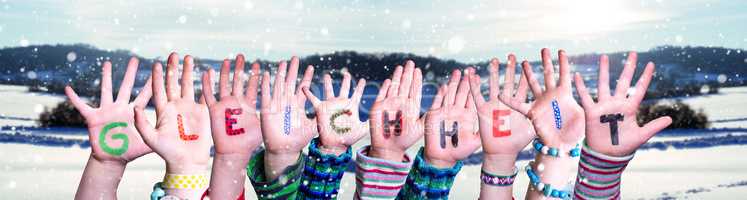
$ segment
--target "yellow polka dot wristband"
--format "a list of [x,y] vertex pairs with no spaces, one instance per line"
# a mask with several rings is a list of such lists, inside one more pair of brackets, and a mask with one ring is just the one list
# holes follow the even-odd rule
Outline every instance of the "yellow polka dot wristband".
[[164,178],[162,184],[163,188],[174,189],[202,189],[207,188],[209,182],[206,175],[189,175],[171,174],[167,174]]

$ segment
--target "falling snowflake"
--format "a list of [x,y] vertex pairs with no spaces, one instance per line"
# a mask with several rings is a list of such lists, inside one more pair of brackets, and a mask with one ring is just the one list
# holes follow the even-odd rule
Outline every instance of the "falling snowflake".
[[464,48],[466,41],[460,36],[453,36],[448,40],[447,45],[448,50],[452,53],[457,53],[461,52]]
[[181,15],[178,19],[178,23],[183,24],[185,24],[187,21],[187,16],[185,15]]
[[72,62],[76,60],[77,56],[77,54],[76,53],[71,51],[72,52],[69,52],[66,56],[68,62]]

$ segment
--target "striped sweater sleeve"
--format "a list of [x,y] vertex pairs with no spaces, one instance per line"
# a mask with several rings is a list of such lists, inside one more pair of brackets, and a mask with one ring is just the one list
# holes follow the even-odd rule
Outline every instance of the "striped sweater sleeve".
[[380,159],[367,156],[369,148],[369,146],[366,146],[357,151],[356,164],[356,188],[355,199],[395,199],[399,191],[403,185],[410,169],[411,165],[410,159],[405,155],[404,162],[394,162],[383,159]]
[[421,147],[413,163],[413,167],[408,176],[405,184],[398,196],[397,199],[409,200],[416,199],[448,199],[449,192],[452,186],[454,179],[463,165],[463,161],[458,161],[452,168],[437,168],[427,163],[423,156],[423,148]]
[[620,190],[621,176],[629,161],[633,159],[634,154],[626,156],[618,157],[606,155],[592,150],[585,144],[581,153],[574,193],[574,199],[584,200],[589,199],[620,199]]
[[301,174],[303,170],[305,156],[301,155],[295,164],[287,167],[278,178],[269,181],[265,175],[264,166],[264,149],[256,154],[252,158],[247,166],[247,175],[256,193],[258,199],[263,200],[267,200],[271,199],[276,200],[293,200],[297,198],[299,185],[300,185]]
[[352,155],[352,151],[350,147],[348,147],[347,151],[339,156],[332,154],[324,154],[318,149],[319,139],[315,138],[311,143],[309,147],[309,154],[305,162],[300,189],[299,199],[336,199],[340,185],[340,182],[351,159]]

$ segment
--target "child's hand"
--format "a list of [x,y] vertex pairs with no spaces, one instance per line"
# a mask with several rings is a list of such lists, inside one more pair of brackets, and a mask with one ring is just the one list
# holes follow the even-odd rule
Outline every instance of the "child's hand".
[[[566,150],[573,148],[584,135],[584,114],[582,109],[575,100],[572,94],[570,72],[570,67],[566,56],[563,50],[559,50],[560,80],[557,86],[555,81],[552,60],[549,49],[544,48],[541,53],[544,70],[544,76],[545,90],[543,91],[539,83],[534,77],[532,66],[526,61],[522,62],[524,75],[527,79],[534,95],[535,101],[531,103],[526,103],[518,99],[510,99],[503,95],[499,98],[513,108],[524,114],[531,120],[535,130],[543,144],[551,147],[560,148]],[[508,94],[512,93],[513,88],[508,87]]]
[[402,66],[398,66],[395,70],[391,80],[387,79],[382,85],[370,113],[371,148],[369,152],[370,156],[399,162],[403,159],[406,149],[413,145],[423,135],[423,120],[419,119],[422,87],[422,73],[420,69],[415,67],[415,63],[411,61],[407,61],[404,71]]
[[278,71],[274,80],[271,96],[270,91],[270,76],[269,72],[264,72],[261,87],[261,123],[264,142],[268,154],[265,158],[266,174],[271,179],[277,177],[284,168],[293,164],[298,158],[303,148],[308,145],[314,134],[316,123],[310,119],[306,117],[305,108],[306,97],[302,92],[301,88],[309,86],[313,77],[314,67],[309,65],[300,84],[296,89],[296,80],[300,60],[294,56],[291,60],[289,71],[287,68],[287,62],[283,61],[279,64]]
[[304,93],[313,105],[316,111],[316,116],[321,141],[320,150],[338,155],[344,153],[348,147],[352,145],[366,135],[366,124],[360,121],[358,107],[362,97],[365,84],[365,79],[359,79],[351,98],[348,97],[351,81],[351,76],[348,72],[344,72],[339,95],[335,98],[332,82],[332,77],[328,74],[324,74],[324,94],[326,100],[322,101],[311,92],[308,87],[302,88]]
[[189,174],[200,173],[206,170],[210,158],[209,154],[212,143],[210,131],[210,121],[208,110],[204,103],[196,104],[194,97],[192,73],[194,66],[194,60],[190,55],[185,56],[181,82],[181,93],[177,81],[179,59],[177,53],[172,53],[168,59],[165,90],[163,79],[163,70],[159,61],[154,64],[152,73],[154,97],[157,117],[157,123],[155,129],[150,125],[141,107],[135,108],[136,126],[148,145],[166,161],[168,174]]
[[475,100],[477,107],[479,119],[483,150],[487,159],[491,156],[495,156],[505,158],[513,158],[514,160],[508,162],[512,167],[519,152],[527,146],[535,136],[534,130],[532,129],[528,120],[524,115],[509,107],[499,100],[499,96],[511,102],[526,103],[528,84],[525,76],[521,76],[517,94],[510,93],[513,89],[516,60],[514,55],[509,55],[508,63],[504,79],[504,88],[511,88],[511,90],[504,89],[501,93],[499,83],[499,61],[496,59],[491,60],[489,70],[490,74],[489,83],[490,86],[489,99],[486,103],[480,90],[480,77],[475,74],[471,75],[470,81],[472,96]]
[[[235,68],[233,77],[232,90],[229,86],[230,60],[225,59],[221,67],[219,82],[219,90],[220,101],[216,101],[213,91],[213,86],[212,78],[214,73],[212,69],[209,69],[208,73],[204,74],[202,79],[203,95],[210,111],[212,134],[215,145],[216,154],[237,155],[248,160],[253,152],[262,142],[262,134],[260,130],[260,121],[256,111],[256,101],[260,68],[258,63],[252,64],[247,91],[243,92],[246,76],[244,72],[245,57],[239,54],[236,58]],[[243,162],[242,166],[247,164]]]
[[444,85],[440,88],[435,97],[430,110],[426,113],[425,120],[426,125],[425,134],[425,152],[424,157],[428,163],[437,167],[442,168],[452,167],[458,161],[464,159],[480,147],[480,136],[478,132],[477,113],[474,100],[470,93],[469,78],[474,69],[470,68],[465,71],[464,77],[460,80],[461,74],[459,70],[454,70],[448,85]]
[[607,56],[601,56],[598,83],[598,103],[594,102],[587,89],[580,74],[576,73],[575,78],[576,87],[585,111],[586,121],[586,142],[592,150],[612,156],[623,156],[631,154],[641,145],[658,132],[668,126],[672,121],[670,117],[661,117],[641,127],[637,123],[636,115],[640,104],[646,92],[654,71],[654,64],[650,62],[646,65],[644,72],[638,80],[632,94],[628,95],[631,81],[635,71],[637,62],[637,56],[636,52],[631,52],[619,79],[615,91],[615,95],[611,97],[609,86],[609,61]]
[[151,80],[149,79],[142,89],[140,93],[133,102],[129,102],[132,89],[134,84],[138,66],[138,59],[133,56],[130,60],[116,100],[117,101],[113,101],[112,94],[112,66],[111,62],[107,61],[103,64],[102,70],[100,108],[92,108],[79,98],[71,86],[67,86],[65,89],[66,94],[72,103],[85,119],[89,130],[89,138],[92,148],[92,157],[99,161],[113,161],[125,164],[135,159],[152,151],[143,141],[135,127],[133,107],[144,107],[148,102],[151,96]]

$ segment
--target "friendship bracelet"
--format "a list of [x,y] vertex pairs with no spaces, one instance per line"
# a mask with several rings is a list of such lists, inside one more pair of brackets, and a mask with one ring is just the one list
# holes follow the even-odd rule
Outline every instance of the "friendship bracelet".
[[538,139],[535,138],[533,142],[533,147],[536,151],[546,155],[549,155],[555,157],[564,157],[568,156],[572,157],[576,157],[580,156],[581,152],[580,144],[576,144],[576,146],[570,150],[567,154],[565,152],[561,154],[559,148],[551,147],[545,145]]
[[162,184],[163,188],[174,189],[199,189],[206,188],[209,182],[205,175],[187,175],[171,174],[167,174],[164,178]]
[[570,191],[565,191],[558,189],[553,188],[550,184],[542,183],[539,176],[533,171],[531,166],[535,162],[530,161],[528,165],[524,168],[530,180],[530,183],[536,190],[541,191],[543,196],[553,198],[570,199]]
[[482,170],[481,171],[480,179],[482,180],[482,183],[493,186],[497,186],[501,187],[508,186],[512,186],[514,182],[515,178],[518,173],[518,170],[515,166],[512,175],[505,176],[503,175],[495,175]]

